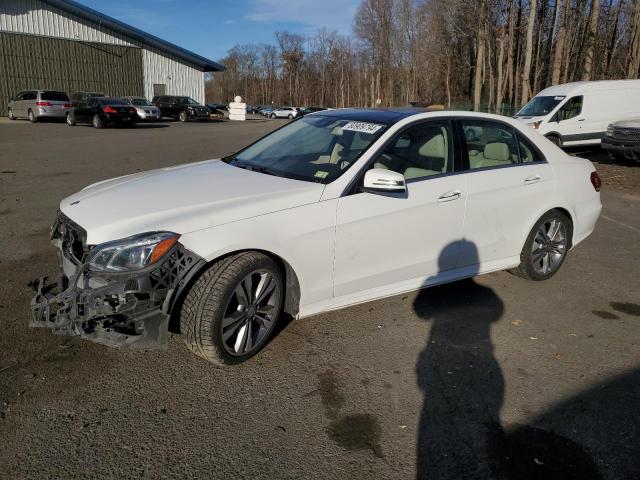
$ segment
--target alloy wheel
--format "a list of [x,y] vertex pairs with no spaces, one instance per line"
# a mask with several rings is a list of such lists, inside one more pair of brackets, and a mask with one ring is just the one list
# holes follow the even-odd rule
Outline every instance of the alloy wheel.
[[11,109],[9,109],[8,114],[8,118],[12,120],[16,119],[15,118],[13,113]]
[[536,272],[543,275],[547,275],[557,269],[566,253],[567,247],[567,234],[566,227],[560,219],[556,218],[550,218],[539,226],[532,243],[532,249],[531,253],[533,266]]
[[262,343],[273,327],[278,313],[278,304],[281,293],[279,283],[275,277],[267,270],[256,270],[245,277],[235,288],[227,304],[221,324],[222,332],[222,344],[227,353],[234,356],[245,355],[261,347]]

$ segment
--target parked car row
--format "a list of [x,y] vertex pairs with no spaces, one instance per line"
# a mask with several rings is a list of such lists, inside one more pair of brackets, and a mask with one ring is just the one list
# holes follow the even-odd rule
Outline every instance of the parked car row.
[[286,118],[291,119],[295,118],[319,111],[328,110],[327,108],[321,107],[299,107],[285,106],[281,107],[267,106],[265,107],[258,107],[255,112],[249,112],[249,107],[247,108],[248,113],[257,113],[263,116],[274,119],[277,118]]
[[64,119],[71,126],[81,123],[88,123],[98,128],[110,125],[133,125],[141,121],[156,121],[164,117],[174,118],[184,122],[192,119],[201,120],[224,117],[224,112],[220,109],[202,105],[190,97],[167,95],[157,96],[150,102],[146,98],[138,96],[110,97],[101,92],[74,92],[69,95],[65,92],[49,90],[27,90],[19,93],[10,99],[8,106],[8,117],[13,120],[20,118],[27,118],[33,123],[44,118],[55,118]]

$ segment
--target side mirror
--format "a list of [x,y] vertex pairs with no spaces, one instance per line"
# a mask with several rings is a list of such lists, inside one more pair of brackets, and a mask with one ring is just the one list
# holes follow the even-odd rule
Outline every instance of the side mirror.
[[405,177],[401,174],[390,170],[384,169],[374,168],[365,173],[363,189],[365,192],[378,193],[401,193],[406,192]]

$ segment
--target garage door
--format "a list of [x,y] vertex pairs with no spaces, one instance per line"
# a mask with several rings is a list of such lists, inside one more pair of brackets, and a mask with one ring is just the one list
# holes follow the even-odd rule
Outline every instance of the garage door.
[[26,35],[6,33],[0,33],[0,115],[6,115],[8,98],[25,89],[50,89],[70,92],[77,91],[87,91],[102,92],[112,96],[133,95],[143,95],[143,83],[142,54],[139,48]]

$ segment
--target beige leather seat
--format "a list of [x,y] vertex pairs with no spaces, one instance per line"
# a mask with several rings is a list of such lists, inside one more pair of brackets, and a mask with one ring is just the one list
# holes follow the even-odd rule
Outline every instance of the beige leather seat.
[[[447,145],[443,134],[439,134],[432,137],[419,148],[417,152],[418,158],[421,165],[433,167],[431,168],[425,168],[412,166],[407,168],[404,172],[405,179],[410,180],[410,179],[424,177],[439,174],[446,170]],[[435,167],[441,167],[436,170]]]
[[469,153],[470,168],[474,169],[488,167],[510,164],[512,161],[510,150],[508,145],[503,142],[492,142],[485,145],[483,153],[477,151],[473,151]]

